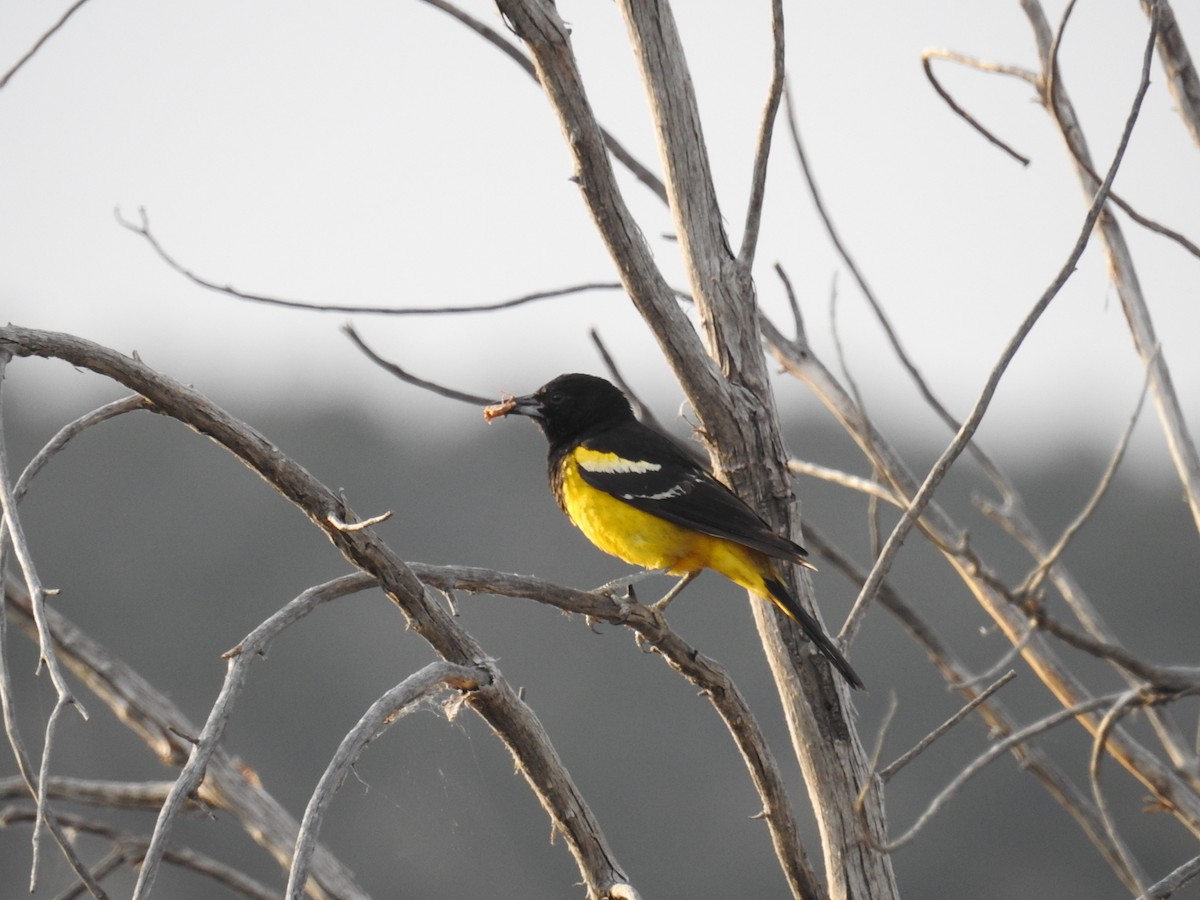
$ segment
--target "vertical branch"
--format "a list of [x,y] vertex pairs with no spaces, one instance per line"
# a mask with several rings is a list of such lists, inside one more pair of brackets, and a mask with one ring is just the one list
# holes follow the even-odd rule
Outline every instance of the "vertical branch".
[[766,105],[763,112],[752,176],[751,188],[741,246],[737,257],[738,277],[739,281],[748,281],[751,277],[761,224],[769,156],[776,118],[779,109],[785,81],[785,37],[782,0],[772,0],[772,36],[773,44],[771,81]]
[[[0,512],[0,549],[10,543],[31,597],[39,639],[39,669],[44,663],[56,693],[55,703],[47,723],[36,785],[31,781],[32,771],[28,765],[22,767],[24,776],[33,790],[37,803],[37,816],[32,831],[32,860],[30,878],[30,892],[36,890],[40,860],[42,824],[51,825],[45,785],[61,712],[68,706],[73,706],[86,720],[87,712],[73,696],[66,682],[53,646],[45,611],[47,592],[40,580],[17,513],[17,501],[14,482],[10,479],[4,430],[3,383],[11,353],[0,347]],[[15,731],[15,715],[9,720],[11,710],[6,687],[5,692],[5,708],[6,725],[11,725],[10,738],[19,757],[23,751]],[[61,846],[61,832],[56,826],[51,827]],[[7,553],[0,553],[1,565]],[[95,884],[94,880],[85,879],[85,883]],[[75,859],[74,854],[69,852],[68,859]]]
[[[701,420],[715,471],[767,515],[768,521],[798,534],[778,419],[762,347],[753,281],[732,253],[724,229],[704,139],[704,132],[683,48],[669,3],[618,0],[640,70],[655,128],[678,239],[708,353],[717,362],[732,391],[729,401],[715,406],[689,396]],[[863,850],[859,821],[854,814],[854,801],[873,774],[849,715],[845,688],[823,663],[817,663],[791,623],[781,623],[776,613],[759,602],[752,607],[821,833],[829,890],[834,897],[858,896],[887,897],[897,893],[889,858]],[[789,578],[801,604],[816,614],[811,580]],[[865,820],[880,835],[884,827],[883,802],[874,791]]]

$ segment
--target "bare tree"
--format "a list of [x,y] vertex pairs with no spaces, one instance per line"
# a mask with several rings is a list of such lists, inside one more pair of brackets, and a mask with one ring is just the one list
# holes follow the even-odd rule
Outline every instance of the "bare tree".
[[[850,654],[865,618],[888,611],[966,706],[890,766],[880,760],[887,730],[870,753],[845,686],[788,620],[756,602],[753,613],[819,834],[821,867],[812,864],[780,765],[750,705],[728,672],[632,594],[583,590],[482,568],[405,562],[374,530],[388,515],[363,516],[261,435],[201,394],[135,359],[78,337],[11,325],[0,329],[0,373],[24,357],[45,357],[100,374],[133,393],[67,425],[18,476],[0,446],[0,498],[3,502],[7,613],[31,636],[55,694],[39,756],[25,749],[0,618],[0,691],[9,743],[19,774],[6,789],[24,800],[4,822],[33,821],[31,883],[35,886],[47,832],[93,897],[112,868],[137,861],[136,897],[149,896],[163,862],[187,866],[246,896],[272,896],[273,891],[218,861],[175,844],[179,816],[196,805],[225,810],[288,871],[286,896],[365,897],[347,867],[317,841],[333,795],[368,743],[411,708],[436,697],[448,718],[470,709],[504,745],[570,853],[589,898],[639,897],[608,836],[623,825],[600,822],[529,702],[442,601],[458,592],[520,597],[630,630],[705,695],[729,731],[757,795],[780,870],[793,897],[885,898],[899,895],[891,858],[989,762],[1009,753],[1072,817],[1131,896],[1164,898],[1200,871],[1200,854],[1170,873],[1148,873],[1132,851],[1108,802],[1101,765],[1115,760],[1187,834],[1200,838],[1200,759],[1169,708],[1200,690],[1200,668],[1166,666],[1127,649],[1063,560],[1066,547],[1095,509],[1124,457],[1127,431],[1085,509],[1057,538],[1041,534],[1011,480],[973,439],[1010,364],[1095,239],[1105,253],[1183,496],[1200,533],[1200,460],[1113,208],[1196,254],[1188,238],[1137,213],[1112,187],[1150,84],[1156,48],[1187,127],[1197,133],[1194,67],[1167,0],[1144,0],[1148,27],[1139,83],[1130,85],[1123,135],[1110,160],[1093,160],[1056,61],[1072,8],[1054,31],[1036,0],[1022,2],[1038,48],[1039,69],[1030,71],[949,51],[928,51],[924,68],[938,94],[991,142],[1019,157],[942,86],[933,63],[951,62],[1020,79],[1032,89],[1066,144],[1086,197],[1074,245],[1004,348],[966,415],[958,418],[937,398],[834,225],[810,168],[786,85],[783,0],[771,3],[773,54],[744,213],[721,204],[686,56],[669,3],[618,0],[658,140],[658,169],[636,158],[596,119],[565,21],[547,0],[496,0],[514,40],[441,0],[428,0],[517,61],[539,86],[560,124],[580,192],[620,281],[679,382],[713,471],[780,531],[808,544],[860,590],[839,637]],[[203,725],[197,727],[160,692],[53,609],[17,506],[44,465],[81,432],[113,417],[146,410],[178,421],[226,449],[305,515],[345,558],[349,573],[301,592],[226,653],[227,675]],[[232,760],[222,744],[230,717],[251,675],[250,664],[277,636],[322,604],[375,586],[381,589],[438,657],[379,696],[335,750],[301,818],[290,815]],[[820,358],[806,337],[801,307],[784,267],[765,270],[757,258],[771,149],[790,148],[838,252],[921,396],[954,436],[927,471],[916,470],[873,419],[854,383]],[[1013,648],[990,672],[974,673],[888,577],[911,534],[918,534],[940,556]],[[101,784],[55,777],[52,758],[63,715],[86,712],[65,675],[67,670],[180,774],[165,784]],[[932,798],[926,812],[906,831],[888,821],[886,784],[915,756],[966,716],[979,716],[991,730],[991,745]],[[788,457],[769,362],[808,386],[859,448],[872,474],[866,477]],[[971,455],[999,498],[983,509],[1027,553],[1029,571],[1019,582],[1007,582],[939,499],[947,473],[963,453]],[[861,562],[799,519],[792,483],[799,474],[868,495],[872,559]],[[614,170],[622,164],[669,209],[688,284],[674,288],[651,252]],[[463,309],[375,309],[299,301],[236,290],[191,270],[161,244],[144,213],[138,222],[121,219],[169,265],[200,286],[251,302],[398,315],[456,313]],[[1092,743],[1085,788],[1032,739],[1070,721],[1082,726]],[[158,810],[149,836],[132,835],[59,811],[62,802]],[[997,696],[1019,664],[1039,679],[1058,708],[1050,714],[1006,707]],[[756,293],[765,282],[786,295],[795,314],[792,337],[761,312]],[[395,374],[457,400],[480,404],[489,399],[422,381],[379,355],[351,328],[359,348]],[[567,293],[617,287],[594,283],[468,308],[493,312]],[[113,848],[100,864],[83,860],[72,837],[79,832],[99,835]],[[1124,686],[1110,689],[1063,648],[1108,665]],[[818,614],[813,581],[802,571],[789,578],[805,609]],[[1150,741],[1125,725],[1136,711],[1151,723]],[[884,671],[864,673],[872,690],[888,690]],[[736,249],[724,225],[735,215],[743,223]]]

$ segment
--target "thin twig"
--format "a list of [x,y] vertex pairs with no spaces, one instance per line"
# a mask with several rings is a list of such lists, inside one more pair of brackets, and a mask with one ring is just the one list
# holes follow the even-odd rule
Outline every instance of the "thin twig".
[[1141,0],[1141,6],[1148,15],[1158,15],[1160,19],[1158,51],[1178,113],[1194,142],[1200,145],[1200,77],[1169,0]]
[[[4,436],[3,393],[0,389],[0,509],[3,513],[3,520],[0,524],[0,541],[6,535],[11,544],[28,590],[34,599],[35,609],[43,642],[40,648],[39,665],[45,664],[60,701],[74,704],[85,720],[88,716],[85,708],[74,700],[56,659],[44,615],[44,610],[47,592],[38,575],[17,511],[16,499],[8,472],[6,443]],[[2,388],[8,362],[11,357],[6,350],[0,349],[0,388]]]
[[368,358],[401,380],[405,382],[429,391],[440,396],[481,407],[493,402],[494,398],[471,394],[446,387],[413,375],[396,364],[381,357],[362,339],[352,325],[348,323],[342,326],[342,330]]
[[1038,591],[1050,571],[1062,556],[1070,542],[1092,515],[1109,488],[1122,461],[1144,405],[1149,386],[1149,367],[1147,367],[1143,385],[1134,409],[1113,453],[1096,487],[1080,512],[1065,528],[1057,541],[1015,591],[1016,595],[1031,595]]
[[1014,747],[1060,724],[1076,717],[1110,705],[1124,695],[1119,693],[1092,698],[1056,711],[1037,721],[1016,731],[996,742],[951,780],[931,801],[912,826],[897,838],[874,848],[880,852],[892,853],[911,842],[928,823],[961,789],[966,783],[996,759]]
[[880,484],[877,480],[856,475],[808,461],[792,458],[787,463],[789,471],[798,475],[803,475],[835,484],[887,502],[901,509],[904,505],[887,486]]
[[688,447],[675,439],[657,418],[652,410],[628,384],[596,328],[591,328],[589,334],[613,380],[626,396],[634,410],[636,416],[641,422],[690,452],[698,460],[701,455],[698,448],[694,446]]
[[1019,637],[1007,644],[999,659],[982,672],[969,679],[967,683],[974,686],[993,679],[998,672],[1009,667],[1014,662],[1030,643],[1037,630],[1032,622],[1025,622]]
[[791,281],[783,265],[776,261],[773,268],[785,291],[785,295],[793,318],[794,330],[793,342],[804,346],[808,343],[804,325],[803,314]]
[[47,463],[72,440],[88,428],[114,417],[137,410],[148,410],[152,406],[144,397],[135,394],[106,404],[82,416],[62,427],[42,448],[25,467],[16,483],[13,490],[14,498],[20,502],[38,472]]
[[506,310],[534,302],[594,291],[622,290],[620,282],[588,282],[561,288],[533,292],[505,300],[487,303],[411,307],[391,306],[374,306],[297,300],[243,291],[228,285],[222,285],[207,279],[185,266],[166,250],[151,230],[147,210],[138,208],[140,222],[133,222],[125,218],[119,209],[113,212],[120,225],[145,239],[167,266],[198,286],[240,300],[279,307],[321,312],[402,317],[413,316],[470,314]]
[[[786,116],[794,151],[815,208],[837,253],[847,268],[883,331],[897,358],[926,403],[950,429],[957,431],[962,427],[960,421],[952,415],[935,394],[900,340],[899,333],[837,229],[825,204],[802,142],[790,91],[787,95]],[[1008,497],[1008,486],[999,469],[978,445],[971,441],[968,445],[970,452],[1002,495]],[[872,429],[865,426],[856,429],[861,441],[867,442],[868,456],[875,460],[879,455],[870,445]],[[864,414],[860,407],[856,412],[861,418]]]
[[54,34],[64,26],[70,17],[82,7],[87,0],[76,0],[62,15],[56,23],[49,28],[12,67],[0,77],[0,89],[6,86],[9,81],[41,48]]
[[932,87],[951,109],[955,113],[987,140],[1024,166],[1028,166],[1030,162],[1029,158],[1021,154],[986,128],[960,105],[955,100],[935,76],[932,65],[933,59],[941,59],[962,64],[983,71],[1012,75],[1023,79],[1036,86],[1037,82],[1036,74],[1020,68],[990,63],[950,51],[937,48],[930,48],[923,51],[921,55],[923,70]]
[[[46,792],[51,799],[68,801],[73,804],[93,805],[102,807],[144,810],[157,810],[165,799],[173,782],[124,782],[56,776],[52,776],[46,780]],[[19,775],[0,779],[0,799],[20,799],[29,795],[23,779]]]
[[[1049,53],[1050,63],[1045,72],[1042,99],[1061,131],[1065,134],[1066,130],[1061,108],[1062,90],[1057,83],[1061,77],[1058,66],[1058,55],[1067,23],[1077,0],[1071,0],[1065,8],[1051,43]],[[1200,257],[1200,247],[1178,232],[1141,215],[1115,191],[1110,191],[1109,199],[1140,225],[1177,243],[1194,256]],[[1076,164],[1097,184],[1101,180],[1088,159],[1074,141],[1067,139],[1066,144]],[[1157,10],[1157,3],[1153,3],[1150,12],[1151,26],[1157,36],[1161,22]]]
[[[1144,692],[1135,689],[1126,692],[1103,716],[1096,731],[1089,762],[1089,777],[1091,782],[1094,800],[1114,846],[1120,847],[1128,855],[1128,850],[1119,838],[1115,823],[1112,817],[1106,795],[1100,784],[1100,769],[1109,735],[1123,717],[1136,706],[1145,703],[1147,698]],[[1130,872],[1138,872],[1138,865],[1131,855],[1124,860]],[[1144,886],[1139,883],[1137,889],[1139,893],[1143,892]]]
[[[829,301],[829,320],[835,355],[842,374],[842,378],[848,389],[856,409],[865,422],[869,417],[864,397],[850,369],[841,337],[837,314],[838,308],[837,274],[835,271],[831,285]],[[872,557],[878,556],[881,548],[881,529],[879,498],[873,494],[868,494],[866,521]],[[878,461],[872,461],[873,471],[872,480],[878,481],[883,471]]]
[[980,705],[985,702],[997,691],[1016,677],[1016,670],[1010,670],[980,692],[943,723],[927,735],[912,748],[889,765],[880,770],[878,774],[885,783],[910,762],[964,718],[969,715]]
[[1106,660],[1133,676],[1160,689],[1170,691],[1182,691],[1195,690],[1200,684],[1200,667],[1160,666],[1149,663],[1131,653],[1119,644],[1090,637],[1067,627],[1041,610],[1034,610],[1033,619],[1039,629],[1096,658]]

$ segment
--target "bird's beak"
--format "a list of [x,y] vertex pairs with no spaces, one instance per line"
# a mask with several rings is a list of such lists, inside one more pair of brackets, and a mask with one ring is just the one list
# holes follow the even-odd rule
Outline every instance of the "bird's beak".
[[526,416],[535,419],[540,419],[544,417],[541,402],[536,396],[532,395],[513,398],[511,402],[513,405],[509,412],[515,414]]
[[483,412],[485,421],[490,422],[494,419],[512,414],[524,415],[539,421],[544,418],[540,401],[535,395],[531,395],[523,397],[514,397],[510,395],[500,401],[485,408]]

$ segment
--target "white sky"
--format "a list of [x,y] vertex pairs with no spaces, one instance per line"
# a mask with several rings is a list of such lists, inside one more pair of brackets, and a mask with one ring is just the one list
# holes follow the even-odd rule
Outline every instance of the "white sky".
[[[249,291],[313,301],[412,306],[493,302],[535,290],[616,278],[574,185],[564,144],[544,97],[514,64],[443,14],[415,0],[357,3],[90,1],[0,93],[0,320],[77,334],[129,352],[229,405],[312,403],[321,397],[395,414],[433,410],[476,423],[462,407],[422,397],[368,364],[337,330],[345,315],[295,312],[237,302],[189,285],[113,219],[146,207],[157,236],[182,262],[207,278]],[[1035,46],[1018,2],[787,3],[789,71],[811,160],[838,226],[928,378],[956,411],[966,412],[1009,334],[1049,283],[1075,240],[1086,207],[1061,144],[1026,84],[942,66],[943,82],[987,125],[1034,161],[1025,170],[976,136],[940,102],[922,74],[919,53],[931,45],[1032,68]],[[563,370],[602,371],[586,331],[599,326],[629,377],[669,415],[679,396],[624,296],[610,293],[545,302],[515,312],[460,318],[353,319],[376,349],[422,375],[481,393],[528,390]],[[1099,252],[1092,250],[1020,354],[984,431],[992,443],[1052,442],[1055,425],[1113,442],[1140,389],[1140,371]],[[786,324],[787,309],[770,265],[782,260],[802,295],[810,336],[833,363],[827,297],[837,274],[839,322],[850,363],[876,413],[927,421],[816,220],[782,128],[775,143],[757,277],[762,305]],[[755,135],[768,77],[769,3],[677,2],[731,239],[739,240]],[[1078,5],[1062,48],[1063,73],[1098,161],[1107,167],[1137,85],[1147,22],[1134,0],[1093,0]],[[1151,91],[1116,189],[1144,213],[1200,241],[1200,152],[1182,130],[1156,64]],[[1183,404],[1200,430],[1200,260],[1123,220]],[[601,121],[652,166],[658,157],[622,24],[613,3],[560,0]],[[20,0],[0,6],[0,70],[6,70],[67,6]],[[666,210],[626,178],[639,221],[673,283],[683,286]],[[10,375],[51,404],[83,383],[64,366]],[[1184,32],[1200,51],[1200,19],[1194,6],[1175,4]],[[463,7],[504,31],[492,5],[469,1]]]

